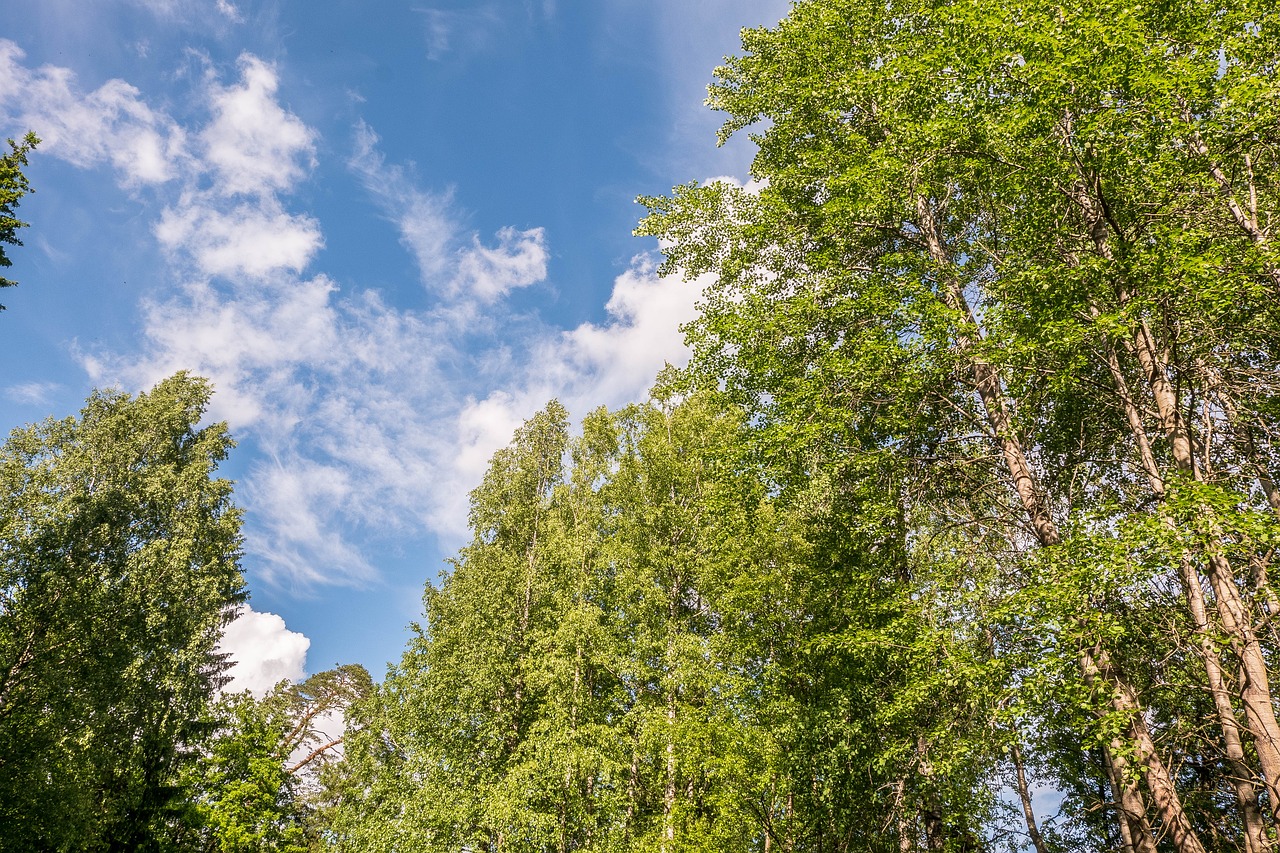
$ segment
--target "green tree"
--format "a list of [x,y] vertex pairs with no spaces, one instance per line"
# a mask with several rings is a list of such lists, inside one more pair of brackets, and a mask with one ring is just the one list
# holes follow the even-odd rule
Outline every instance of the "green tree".
[[[1279,503],[1274,486],[1275,262],[1265,222],[1275,207],[1275,6],[1268,2],[1134,4],[1094,0],[1068,4],[814,0],[797,4],[779,27],[743,32],[745,54],[720,68],[710,103],[728,113],[724,134],[757,127],[756,188],[683,187],[671,199],[654,199],[640,231],[663,238],[669,269],[717,275],[691,333],[696,381],[722,385],[759,423],[761,446],[778,459],[809,448],[817,470],[875,454],[892,455],[912,552],[958,529],[951,571],[968,575],[991,615],[992,650],[1025,669],[1007,682],[1011,697],[1028,698],[1017,685],[1052,676],[1063,705],[1031,700],[1021,710],[1095,746],[1101,765],[1062,758],[1064,788],[1089,771],[1125,847],[1155,851],[1159,836],[1186,853],[1214,846],[1268,849],[1262,805],[1277,807],[1276,723],[1268,667],[1275,650],[1256,628],[1274,613],[1265,571]],[[990,553],[1007,555],[995,574],[977,569]],[[1230,829],[1217,820],[1226,802],[1235,813]],[[1208,714],[1215,732],[1187,724]],[[1087,715],[1060,714],[1068,700]]]
[[[9,138],[10,153],[0,158],[0,267],[8,267],[13,264],[5,251],[4,244],[21,246],[21,241],[17,236],[18,229],[28,225],[16,217],[16,209],[22,198],[32,190],[22,169],[28,165],[28,155],[41,141],[32,133],[27,133],[20,144]],[[0,276],[0,287],[16,286],[16,282]]]
[[780,540],[782,523],[768,511],[767,489],[737,452],[743,425],[737,414],[705,395],[683,402],[595,412],[584,421],[582,437],[569,441],[563,410],[554,404],[519,430],[511,447],[497,453],[484,484],[472,494],[475,539],[459,556],[440,589],[426,592],[426,625],[373,700],[356,707],[363,730],[348,743],[345,792],[333,825],[345,849],[498,850],[735,850],[759,848],[786,822],[787,767],[772,727],[785,717],[780,699],[764,710],[760,677],[771,666],[774,619],[762,615],[782,599],[783,563],[793,559]]
[[472,493],[471,520],[475,538],[454,560],[453,569],[439,589],[428,588],[424,598],[426,622],[372,702],[354,710],[366,731],[348,744],[350,765],[358,780],[352,788],[353,799],[336,815],[335,828],[348,850],[431,850],[528,844],[542,850],[556,834],[552,803],[559,784],[554,755],[544,758],[530,738],[543,719],[547,689],[535,651],[563,615],[556,604],[562,563],[549,546],[555,521],[551,498],[562,479],[562,460],[568,442],[566,412],[555,402],[518,431],[511,446],[496,454],[482,485]]
[[180,373],[137,397],[115,392],[95,392],[78,416],[15,430],[0,452],[0,824],[0,848],[18,850],[164,850],[188,808],[179,772],[209,731],[205,713],[224,667],[215,647],[230,609],[244,598],[240,568],[239,512],[231,502],[231,483],[213,476],[232,444],[222,424],[199,425],[210,393],[208,382]]
[[269,697],[259,701],[247,692],[220,698],[212,713],[219,727],[206,752],[190,770],[192,794],[197,817],[191,829],[191,848],[222,853],[251,853],[256,850],[301,853],[307,850],[303,811],[297,795],[295,779],[286,767],[288,736],[295,725],[281,703]]

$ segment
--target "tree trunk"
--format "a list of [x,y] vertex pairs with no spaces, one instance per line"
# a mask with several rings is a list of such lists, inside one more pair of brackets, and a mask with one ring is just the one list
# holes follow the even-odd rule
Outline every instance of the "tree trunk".
[[[1239,591],[1237,579],[1228,561],[1212,543],[1206,543],[1208,578],[1214,593],[1219,621],[1241,663],[1241,697],[1250,730],[1253,735],[1273,817],[1280,822],[1280,724],[1275,715],[1266,660]],[[1156,347],[1148,324],[1143,320],[1134,331],[1134,348],[1155,401],[1160,424],[1170,441],[1175,464],[1183,473],[1197,480],[1201,479],[1188,430],[1178,404],[1177,395],[1167,376],[1167,366]]]
[[[1050,547],[1061,543],[1061,536],[1028,461],[1020,439],[1011,428],[1011,409],[998,374],[993,366],[969,354],[981,333],[960,281],[951,274],[941,296],[951,309],[961,315],[973,331],[957,333],[956,350],[963,356],[968,356],[983,407],[1001,448],[1010,477],[1040,547]],[[1129,728],[1148,785],[1163,823],[1169,828],[1179,853],[1204,853],[1204,848],[1192,829],[1175,786],[1146,729],[1136,694],[1115,673],[1103,651],[1092,652],[1084,648],[1081,652],[1081,665],[1087,680],[1101,672],[1099,662],[1106,666],[1102,679],[1112,690],[1113,707],[1130,718]],[[920,229],[932,258],[945,275],[952,267],[941,226],[929,201],[923,197],[917,197],[917,209]]]
[[899,778],[895,786],[894,804],[893,809],[898,838],[898,847],[899,853],[911,853],[915,848],[914,828],[912,822],[908,820],[905,799],[905,777]]
[[[1199,649],[1223,738],[1224,753],[1231,771],[1230,783],[1235,793],[1245,831],[1246,853],[1261,853],[1271,848],[1265,833],[1252,773],[1246,761],[1235,710],[1224,674],[1220,655],[1210,624],[1200,578],[1189,558],[1184,557],[1179,565],[1186,602],[1193,619]],[[1158,498],[1165,497],[1166,489],[1163,477],[1157,466],[1140,412],[1125,379],[1114,344],[1109,339],[1106,343],[1107,362],[1132,435],[1138,447],[1143,470],[1153,495]],[[1166,516],[1166,523],[1173,527],[1174,521]],[[1191,443],[1188,439],[1183,446],[1189,448]]]
[[1010,753],[1014,766],[1018,793],[1028,834],[1037,853],[1049,853],[1038,827],[1029,790],[1019,746],[1015,740],[1011,747]]
[[1127,762],[1122,758],[1123,744],[1119,739],[1113,739],[1111,743],[1103,745],[1102,754],[1112,792],[1119,830],[1127,853],[1156,853],[1156,847],[1147,817],[1147,807],[1137,782],[1128,772]]
[[[1240,203],[1233,183],[1213,156],[1199,132],[1193,129],[1188,136],[1189,148],[1204,160],[1207,171],[1218,186],[1220,193],[1233,221],[1239,229],[1260,251],[1263,256],[1263,267],[1276,290],[1280,292],[1280,269],[1270,258],[1268,232],[1262,228],[1258,218],[1257,197],[1251,160],[1248,154],[1244,155],[1245,174],[1248,184],[1245,206]],[[1189,108],[1182,102],[1183,119],[1189,123],[1193,120]]]
[[1223,737],[1224,750],[1230,773],[1229,781],[1235,793],[1245,832],[1245,853],[1262,853],[1269,850],[1271,846],[1266,836],[1258,800],[1258,793],[1252,781],[1254,775],[1247,763],[1241,740],[1238,721],[1228,689],[1216,643],[1210,630],[1207,611],[1199,577],[1187,557],[1181,561],[1182,578],[1210,688]]
[[663,825],[661,850],[665,853],[673,848],[674,842],[674,812],[676,797],[676,762],[674,738],[675,737],[676,709],[675,695],[673,690],[667,693],[667,741],[665,746],[666,762],[666,774],[663,805]]
[[[1105,650],[1098,648],[1084,651],[1082,659],[1086,681],[1100,685],[1100,689],[1109,691],[1111,708],[1127,720],[1126,728],[1142,773],[1152,794],[1156,810],[1178,853],[1205,853],[1205,849],[1187,818],[1172,778],[1158,753],[1148,730],[1135,695],[1115,670]],[[1113,749],[1113,761],[1119,759],[1119,754]]]

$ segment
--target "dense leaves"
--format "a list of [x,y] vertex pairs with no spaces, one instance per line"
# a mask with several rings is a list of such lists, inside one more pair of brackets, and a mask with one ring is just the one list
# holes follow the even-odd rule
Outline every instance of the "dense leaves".
[[179,374],[136,398],[117,393],[95,393],[79,416],[14,431],[0,453],[0,799],[0,845],[7,849],[129,850],[164,849],[169,832],[186,807],[178,770],[207,732],[203,719],[223,665],[214,650],[226,614],[243,596],[239,566],[239,513],[230,501],[231,483],[213,476],[231,444],[222,425],[198,426],[210,391],[206,382]]
[[[439,592],[428,592],[427,625],[371,709],[359,769],[383,816],[344,829],[350,849],[608,849],[973,850],[997,847],[1203,851],[1271,849],[1280,805],[1280,734],[1270,682],[1277,600],[1266,576],[1280,529],[1274,464],[1278,270],[1268,231],[1276,200],[1276,11],[1272,3],[967,2],[808,0],[774,28],[743,32],[744,53],[719,69],[709,103],[727,114],[725,135],[753,129],[759,149],[750,186],[718,181],[654,199],[639,232],[661,239],[669,272],[708,277],[689,371],[663,381],[656,404],[588,419],[576,444],[554,407],[526,426],[474,496],[476,538]],[[1062,811],[1036,816],[1035,786],[1055,789]]]
[[[639,232],[660,238],[668,271],[706,280],[689,369],[664,373],[647,404],[589,414],[578,432],[555,401],[519,429],[470,498],[472,539],[424,598],[425,618],[382,686],[350,666],[209,709],[218,621],[238,594],[236,515],[212,469],[228,445],[220,427],[195,427],[207,389],[181,375],[143,396],[96,395],[80,418],[15,432],[0,459],[5,511],[0,546],[0,814],[12,849],[338,849],[356,851],[973,851],[1002,849],[1267,853],[1280,832],[1280,728],[1272,686],[1280,602],[1268,576],[1280,540],[1279,267],[1271,231],[1280,189],[1280,11],[1262,1],[801,0],[777,27],[743,31],[743,53],[717,70],[709,103],[726,114],[725,136],[748,131],[759,147],[750,184],[691,184],[651,200]],[[346,737],[321,724],[342,713]]]

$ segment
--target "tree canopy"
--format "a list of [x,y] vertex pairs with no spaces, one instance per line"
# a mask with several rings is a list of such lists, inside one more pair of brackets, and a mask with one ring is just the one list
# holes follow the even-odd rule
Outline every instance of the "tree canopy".
[[[517,430],[471,495],[471,539],[424,597],[424,619],[382,685],[345,666],[262,696],[212,696],[219,685],[218,627],[240,597],[238,514],[214,469],[231,444],[221,425],[199,426],[209,386],[181,373],[141,396],[97,393],[78,417],[15,431],[0,456],[0,847],[19,849],[460,851],[1123,851],[1127,853],[1268,853],[1280,842],[1280,723],[1271,679],[1280,649],[1280,599],[1268,576],[1280,543],[1280,265],[1270,233],[1280,198],[1280,8],[1260,0],[1071,0],[799,0],[778,26],[743,31],[743,52],[716,71],[708,103],[726,115],[722,137],[749,132],[758,149],[749,183],[688,184],[651,199],[638,233],[659,238],[667,272],[706,282],[687,369],[663,372],[646,403],[590,413],[577,428],[555,400]],[[320,726],[340,712],[345,736]]]

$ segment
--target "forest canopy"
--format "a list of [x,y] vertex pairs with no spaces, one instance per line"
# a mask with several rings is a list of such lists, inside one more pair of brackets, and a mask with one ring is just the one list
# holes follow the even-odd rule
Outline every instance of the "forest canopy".
[[[668,272],[712,279],[687,334],[695,353],[689,369],[663,379],[653,406],[589,418],[576,445],[553,407],[528,424],[473,498],[475,539],[440,590],[427,592],[427,622],[384,688],[350,766],[368,782],[336,831],[352,849],[926,849],[1269,850],[1275,843],[1280,734],[1270,682],[1277,600],[1267,575],[1277,541],[1276,364],[1280,270],[1269,231],[1276,200],[1277,11],[1272,3],[799,2],[777,27],[743,31],[743,53],[718,69],[708,103],[727,114],[722,137],[748,132],[758,147],[750,187],[719,180],[651,199],[638,233],[660,239]],[[1056,790],[1055,811],[1037,816],[1034,791]]]
[[[1280,650],[1280,599],[1268,576],[1280,543],[1280,260],[1271,235],[1280,189],[1280,10],[1272,1],[800,0],[778,26],[742,31],[742,52],[715,71],[708,104],[726,116],[721,138],[747,133],[758,148],[749,183],[690,183],[651,199],[637,233],[659,240],[667,273],[705,282],[688,367],[661,374],[647,403],[590,413],[577,427],[557,401],[521,426],[470,497],[471,539],[424,597],[424,618],[382,685],[347,667],[262,696],[216,696],[218,626],[240,598],[238,515],[213,468],[231,446],[221,426],[197,427],[209,386],[183,374],[140,396],[95,394],[80,417],[15,432],[2,454],[4,599],[0,611],[0,800],[5,849],[464,851],[1080,851],[1266,853],[1280,842],[1280,722],[1270,676]],[[327,739],[316,722],[331,711],[345,716],[345,736]]]

